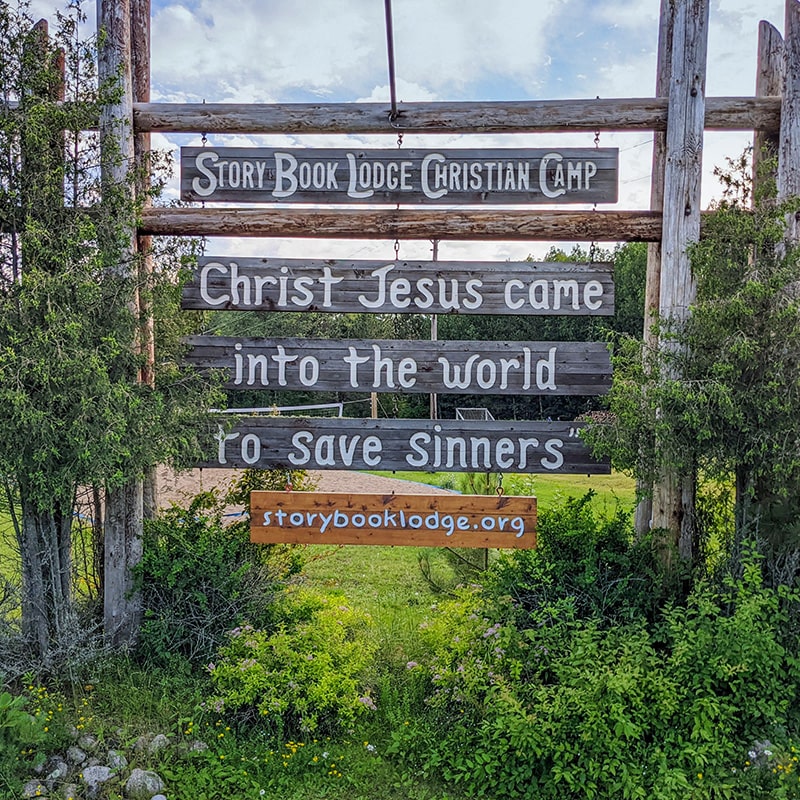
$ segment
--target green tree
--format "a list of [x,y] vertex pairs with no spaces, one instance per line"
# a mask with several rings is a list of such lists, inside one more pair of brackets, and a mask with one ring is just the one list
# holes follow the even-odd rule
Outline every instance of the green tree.
[[47,662],[75,643],[77,627],[72,585],[72,523],[76,490],[80,485],[119,486],[149,465],[176,455],[181,446],[195,448],[203,411],[208,407],[199,378],[178,377],[170,355],[154,388],[137,382],[140,360],[136,353],[136,271],[120,266],[126,234],[133,226],[135,210],[126,187],[99,185],[97,137],[85,133],[97,120],[101,106],[114,96],[115,87],[97,89],[94,45],[80,40],[81,7],[76,1],[59,18],[53,42],[43,24],[34,25],[27,2],[0,0],[0,96],[6,109],[0,116],[0,397],[0,473],[14,519],[22,566],[22,630],[34,654]]
[[[779,548],[798,544],[796,491],[800,482],[800,292],[800,250],[786,244],[784,218],[789,208],[778,204],[769,196],[757,197],[754,211],[747,201],[748,182],[735,172],[727,174],[728,192],[705,224],[703,239],[691,248],[691,265],[697,284],[697,300],[684,324],[666,318],[659,322],[659,338],[668,345],[651,351],[632,338],[623,338],[614,361],[615,376],[610,399],[613,422],[593,427],[590,435],[597,448],[611,453],[615,466],[630,470],[649,484],[662,470],[688,474],[695,470],[703,482],[735,483],[736,532],[767,535]],[[732,166],[747,169],[742,161]]]

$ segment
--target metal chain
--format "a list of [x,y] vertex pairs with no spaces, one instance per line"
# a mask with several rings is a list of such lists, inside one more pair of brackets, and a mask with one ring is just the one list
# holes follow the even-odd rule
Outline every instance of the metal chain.
[[[592,240],[589,250],[589,259],[590,265],[594,263],[596,255],[596,242]],[[599,149],[601,132],[598,128],[594,135],[594,145],[596,150]],[[597,212],[597,204],[593,203],[593,212]],[[599,100],[601,96],[597,95],[595,99]]]
[[[399,261],[399,253],[400,243],[398,238],[395,238],[394,245],[394,251],[395,261]],[[402,148],[403,142],[403,133],[402,131],[398,133],[397,141],[397,145],[398,149]],[[400,209],[400,204],[399,199],[396,205],[396,210],[399,211]]]

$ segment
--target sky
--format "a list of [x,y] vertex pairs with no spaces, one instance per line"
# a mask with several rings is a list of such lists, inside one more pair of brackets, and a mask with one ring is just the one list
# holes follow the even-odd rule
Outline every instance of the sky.
[[[472,101],[647,97],[654,95],[659,0],[392,0],[398,101]],[[384,3],[377,0],[152,0],[152,101],[157,102],[389,102]],[[706,96],[753,96],[755,89],[758,20],[765,19],[783,31],[784,0],[711,0]],[[208,240],[208,254],[348,258],[388,258],[394,254],[393,242],[228,239]],[[652,135],[647,132],[616,134],[600,132],[600,146],[620,148],[619,202],[603,209],[633,210],[649,208]],[[404,147],[594,147],[593,132],[575,134],[435,136],[406,133]],[[209,145],[335,147],[359,146],[395,147],[396,135],[381,136],[211,136]],[[533,242],[442,242],[440,260],[542,258],[549,244]],[[703,206],[721,194],[712,169],[739,155],[753,137],[745,133],[706,133],[704,145]],[[181,145],[201,143],[198,135],[153,135],[154,148],[173,151]],[[430,258],[430,242],[401,242],[400,258]],[[34,15],[52,17],[56,5],[50,0],[31,0]],[[177,198],[177,175],[167,190],[166,200]],[[83,3],[91,24],[95,17],[95,2]]]

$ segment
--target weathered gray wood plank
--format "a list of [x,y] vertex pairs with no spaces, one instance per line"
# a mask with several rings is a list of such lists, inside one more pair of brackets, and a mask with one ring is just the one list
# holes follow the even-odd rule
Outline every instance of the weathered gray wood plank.
[[566,473],[609,474],[610,464],[594,459],[579,437],[580,424],[565,422],[359,419],[280,417],[248,417],[240,419],[227,434],[221,431],[215,443],[209,443],[209,459],[197,465],[206,468],[229,467],[328,469],[393,469],[425,471],[479,471],[529,473]]
[[545,262],[457,262],[299,259],[205,256],[199,258],[191,279],[182,289],[183,309],[211,310],[318,311],[332,313],[452,313],[510,315],[609,315],[614,313],[614,287],[611,263],[582,264]]
[[349,392],[353,391],[468,394],[473,395],[514,393],[519,396],[563,394],[580,395],[602,394],[610,389],[611,367],[608,349],[604,343],[568,342],[433,341],[293,338],[265,339],[213,336],[190,336],[183,339],[191,348],[184,359],[196,368],[224,370],[226,389],[254,389]]
[[618,150],[614,148],[443,149],[439,150],[397,149],[333,149],[210,147],[181,147],[181,198],[190,201],[280,203],[314,203],[363,204],[508,205],[616,202],[618,193]]

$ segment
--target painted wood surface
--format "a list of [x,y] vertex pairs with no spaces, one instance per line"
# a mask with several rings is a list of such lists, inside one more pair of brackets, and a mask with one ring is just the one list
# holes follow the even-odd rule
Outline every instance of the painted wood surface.
[[345,210],[309,209],[298,206],[290,209],[276,208],[184,208],[162,207],[141,210],[141,232],[156,235],[373,239],[519,241],[657,241],[661,238],[662,220],[660,213],[643,211],[606,211],[449,209],[443,214],[441,210],[423,209],[376,210]]
[[445,313],[542,316],[557,315],[610,315],[614,313],[613,265],[604,263],[587,264],[540,262],[478,262],[327,260],[206,256],[199,258],[191,279],[182,289],[182,308],[208,310],[310,311],[338,313]]
[[535,498],[500,495],[416,495],[254,491],[251,495],[251,542],[259,543],[399,545],[428,547],[531,548],[536,546],[537,507]]
[[[384,133],[396,137],[398,130],[433,133],[530,132],[666,130],[668,100],[664,97],[483,102],[424,102],[399,104],[399,118],[390,125],[388,105],[379,103],[252,104],[195,103],[191,104],[137,103],[134,109],[136,130],[182,133]],[[712,97],[706,101],[705,128],[711,130],[778,130],[780,123],[780,97]]]
[[338,149],[182,147],[181,152],[181,198],[188,201],[280,203],[399,204],[474,205],[505,204],[616,203],[618,191],[618,150],[614,148],[490,149]]
[[185,357],[186,362],[198,368],[223,370],[225,377],[225,388],[243,390],[255,389],[350,392],[355,391],[486,395],[512,393],[521,397],[558,394],[595,395],[608,392],[611,381],[611,365],[607,344],[600,342],[545,342],[447,341],[279,338],[268,339],[210,336],[191,336],[183,339],[191,348]]
[[220,429],[215,444],[209,443],[209,458],[198,467],[374,470],[379,469],[456,472],[563,473],[610,474],[610,463],[593,459],[579,435],[582,426],[576,422],[430,420],[275,417],[243,417],[226,433]]

